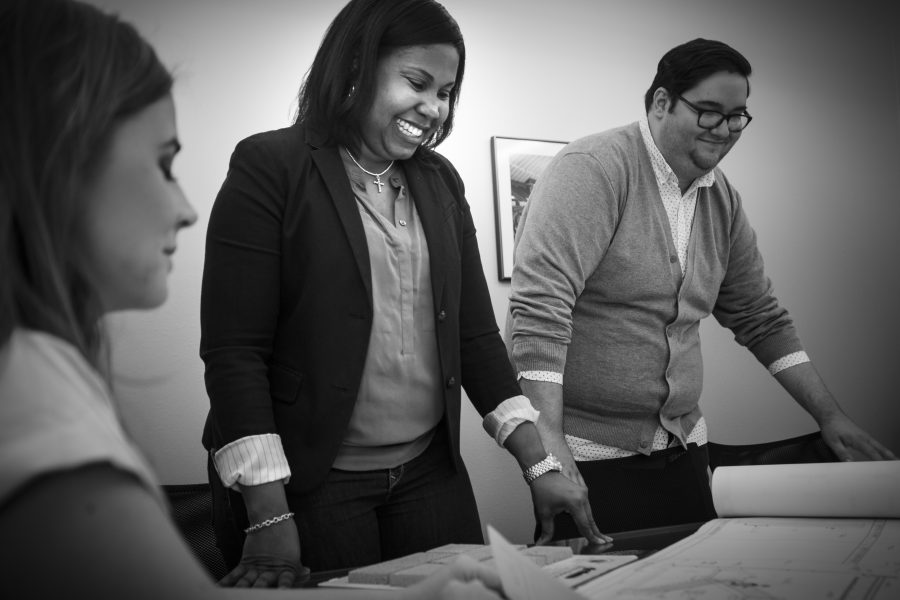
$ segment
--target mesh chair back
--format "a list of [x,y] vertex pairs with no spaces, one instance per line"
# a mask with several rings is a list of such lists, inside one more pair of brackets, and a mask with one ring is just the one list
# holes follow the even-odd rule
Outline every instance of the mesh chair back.
[[161,486],[169,499],[172,517],[181,533],[193,552],[212,578],[217,581],[228,573],[222,555],[217,546],[212,523],[212,499],[210,487],[206,482],[201,484],[173,485]]

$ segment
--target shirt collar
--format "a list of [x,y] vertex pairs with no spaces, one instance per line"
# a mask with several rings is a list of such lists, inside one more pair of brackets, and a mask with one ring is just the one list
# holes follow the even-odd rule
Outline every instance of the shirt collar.
[[[671,183],[677,186],[678,182],[676,175],[661,153],[652,137],[649,126],[648,119],[645,117],[639,120],[639,127],[644,144],[650,157],[652,166],[659,186],[661,186],[667,183]],[[685,195],[696,188],[707,187],[712,186],[715,181],[715,175],[713,169],[705,174],[695,179],[692,183]]]

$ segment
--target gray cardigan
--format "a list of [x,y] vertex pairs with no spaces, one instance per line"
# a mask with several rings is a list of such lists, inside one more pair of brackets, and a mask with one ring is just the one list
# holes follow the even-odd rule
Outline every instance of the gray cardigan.
[[669,225],[651,164],[637,122],[627,126],[582,138],[566,146],[553,160],[536,185],[517,229],[507,338],[516,371],[550,371],[564,374],[564,428],[566,433],[646,455],[659,422],[684,441],[701,415],[698,406],[703,379],[698,322],[710,313],[765,365],[802,348],[787,311],[779,306],[765,273],[754,233],[741,206],[741,197],[718,168],[713,186],[699,190],[683,281]]

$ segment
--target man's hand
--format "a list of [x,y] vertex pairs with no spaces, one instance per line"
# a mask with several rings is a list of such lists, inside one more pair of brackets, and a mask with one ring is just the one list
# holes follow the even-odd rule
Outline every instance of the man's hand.
[[896,456],[855,424],[840,408],[837,402],[828,390],[812,363],[806,362],[779,371],[774,377],[789,393],[817,422],[821,430],[823,439],[841,461],[864,460],[896,460]]
[[309,569],[301,564],[299,536],[295,525],[292,520],[287,520],[246,535],[240,564],[218,582],[223,586],[264,588],[269,587],[290,588],[300,579],[309,573]]
[[540,545],[544,544],[552,539],[554,532],[554,517],[561,512],[569,513],[578,527],[579,531],[590,543],[603,545],[609,543],[613,540],[600,532],[593,518],[587,490],[583,483],[577,483],[561,473],[551,471],[532,481],[530,486],[536,517],[541,525],[541,534],[535,544]]
[[841,461],[866,460],[896,460],[897,458],[892,452],[869,435],[841,412],[824,421],[820,424],[823,439]]

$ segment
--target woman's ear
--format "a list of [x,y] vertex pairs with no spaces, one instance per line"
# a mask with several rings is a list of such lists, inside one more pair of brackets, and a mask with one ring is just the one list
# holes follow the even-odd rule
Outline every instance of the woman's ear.
[[357,90],[357,84],[359,77],[359,57],[357,53],[353,58],[351,65],[348,80],[349,84],[346,94],[346,99],[349,100],[354,96]]

